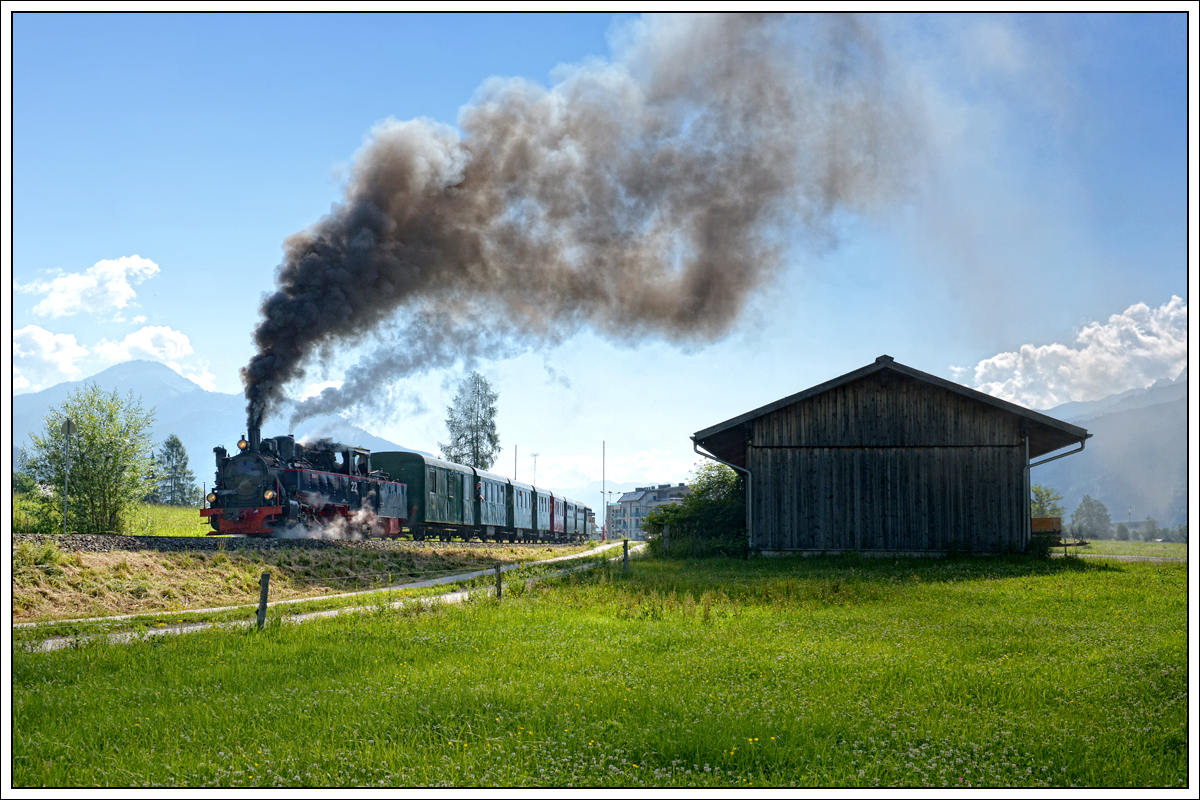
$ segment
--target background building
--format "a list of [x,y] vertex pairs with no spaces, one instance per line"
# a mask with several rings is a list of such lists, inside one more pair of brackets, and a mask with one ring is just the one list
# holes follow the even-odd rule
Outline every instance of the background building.
[[624,493],[618,502],[610,506],[610,537],[615,538],[645,539],[642,529],[642,521],[649,512],[661,506],[680,502],[689,490],[685,483],[680,483],[675,485],[669,484],[637,488],[633,491]]

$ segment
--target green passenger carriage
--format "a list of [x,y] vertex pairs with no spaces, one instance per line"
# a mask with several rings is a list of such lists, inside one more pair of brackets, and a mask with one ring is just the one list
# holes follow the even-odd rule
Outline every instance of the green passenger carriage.
[[587,509],[582,505],[545,490],[495,474],[413,452],[380,452],[371,454],[371,465],[407,487],[409,510],[407,526],[414,539],[439,538],[445,542],[456,536],[466,540],[478,537],[485,541],[540,541],[559,542],[576,541],[587,537]]

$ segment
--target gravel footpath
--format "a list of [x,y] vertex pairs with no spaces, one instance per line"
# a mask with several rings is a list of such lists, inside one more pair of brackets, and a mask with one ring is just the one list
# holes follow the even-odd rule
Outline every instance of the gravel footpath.
[[279,539],[252,537],[170,537],[109,535],[57,534],[14,534],[12,538],[13,545],[23,542],[39,543],[52,542],[64,550],[73,552],[152,551],[168,552],[175,551],[257,550],[294,549],[352,549],[367,550],[434,549],[491,548],[517,546],[552,548],[564,546],[564,543],[533,544],[482,542],[455,542],[369,539],[365,540],[301,539]]

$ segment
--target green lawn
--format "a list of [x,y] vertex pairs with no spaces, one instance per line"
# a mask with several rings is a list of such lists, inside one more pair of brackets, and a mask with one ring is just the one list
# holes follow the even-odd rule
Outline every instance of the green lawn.
[[12,653],[12,775],[16,786],[645,786],[1184,786],[1187,773],[1187,564],[1011,558],[938,561],[833,558],[690,562],[635,560],[627,577],[616,567],[545,587],[513,585],[500,605],[489,599],[429,612],[384,611],[249,632],[209,632],[116,646],[94,645],[47,654]]

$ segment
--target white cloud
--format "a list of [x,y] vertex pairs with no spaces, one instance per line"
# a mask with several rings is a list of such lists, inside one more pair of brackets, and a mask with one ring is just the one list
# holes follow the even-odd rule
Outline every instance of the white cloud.
[[176,360],[193,352],[189,338],[183,333],[164,326],[146,326],[126,336],[120,343],[103,340],[94,347],[94,354],[103,361],[115,363],[141,357],[163,362],[181,374],[183,373]]
[[78,344],[73,334],[55,334],[33,324],[13,332],[13,358],[14,390],[27,390],[36,391],[62,381],[79,378],[81,371],[76,362],[88,354],[88,348]]
[[208,370],[207,367],[201,367],[199,372],[193,372],[190,367],[187,372],[183,373],[184,376],[204,389],[208,391],[216,391],[215,375]]
[[161,269],[152,261],[134,255],[111,260],[101,260],[83,273],[60,273],[54,279],[17,286],[20,291],[47,295],[32,310],[36,315],[56,317],[74,314],[80,311],[98,313],[112,309],[123,309],[137,296],[132,284],[140,283],[158,273]]
[[1145,388],[1161,378],[1175,379],[1187,365],[1187,307],[1181,298],[1175,297],[1155,310],[1140,302],[1113,316],[1105,323],[1093,322],[1086,325],[1077,334],[1075,347],[1059,344],[1021,346],[1017,352],[1005,352],[979,362],[974,371],[974,386],[981,391],[1028,407],[1045,409],[1070,401],[1090,401],[1133,388]]

